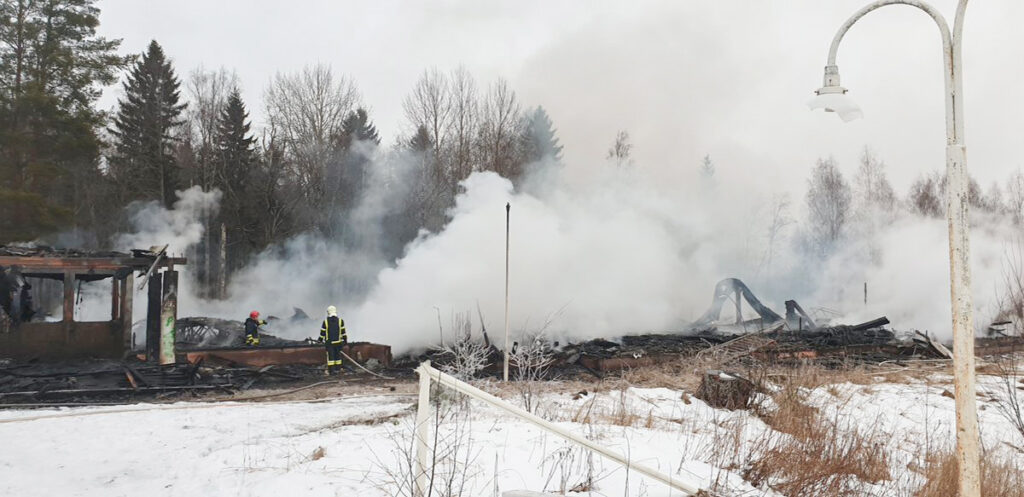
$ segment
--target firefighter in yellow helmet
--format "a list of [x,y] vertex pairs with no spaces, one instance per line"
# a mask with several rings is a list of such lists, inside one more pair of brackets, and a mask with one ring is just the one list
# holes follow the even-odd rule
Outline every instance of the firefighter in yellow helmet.
[[327,316],[322,325],[320,332],[320,341],[325,344],[327,358],[325,374],[329,375],[333,371],[340,371],[343,364],[341,357],[341,348],[347,344],[347,336],[344,321],[337,314],[337,310],[335,306],[329,306],[327,309]]

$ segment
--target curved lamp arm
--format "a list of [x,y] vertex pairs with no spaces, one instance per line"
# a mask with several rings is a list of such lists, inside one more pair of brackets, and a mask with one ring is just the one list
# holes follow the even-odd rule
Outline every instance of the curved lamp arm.
[[[952,42],[950,31],[945,18],[933,7],[925,2],[914,0],[879,0],[862,8],[853,14],[839,29],[832,41],[828,57],[828,66],[834,66],[839,45],[848,30],[858,21],[867,14],[879,8],[890,5],[907,5],[919,8],[931,16],[938,26],[942,39],[944,53],[950,53]],[[961,8],[958,8],[958,19],[961,19],[960,12],[967,2],[961,2]],[[956,26],[962,26],[962,22],[958,22]]]
[[917,0],[878,0],[858,10],[839,29],[831,43],[825,72],[823,88],[841,88],[836,59],[839,45],[847,32],[856,22],[869,13],[879,8],[890,5],[906,5],[918,8],[928,14],[935,22],[940,32],[943,50],[944,78],[946,91],[947,145],[963,143],[963,115],[961,98],[962,88],[960,69],[961,55],[960,44],[964,15],[968,0],[960,0],[957,9],[953,32],[951,33],[945,18],[930,4]]

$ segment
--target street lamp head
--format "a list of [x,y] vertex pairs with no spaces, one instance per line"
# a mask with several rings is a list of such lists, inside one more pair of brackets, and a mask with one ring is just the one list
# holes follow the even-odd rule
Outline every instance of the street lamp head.
[[837,66],[830,65],[825,68],[824,82],[822,87],[815,91],[816,96],[806,103],[811,110],[822,109],[828,112],[835,112],[845,123],[863,117],[863,113],[857,104],[847,95],[847,89],[840,86]]

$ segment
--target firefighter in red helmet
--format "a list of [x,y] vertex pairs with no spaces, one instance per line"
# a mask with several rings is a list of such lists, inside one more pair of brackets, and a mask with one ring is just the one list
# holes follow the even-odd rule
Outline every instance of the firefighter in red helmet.
[[259,326],[268,324],[266,321],[259,319],[260,313],[254,310],[250,313],[249,317],[245,322],[245,344],[251,346],[258,346],[260,342],[259,333]]

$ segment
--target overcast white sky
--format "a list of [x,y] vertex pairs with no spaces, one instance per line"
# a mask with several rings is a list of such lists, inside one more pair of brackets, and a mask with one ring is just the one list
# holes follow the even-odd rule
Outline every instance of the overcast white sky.
[[[262,91],[275,71],[296,71],[306,64],[324,62],[355,79],[387,144],[405,127],[400,103],[424,68],[450,69],[463,64],[485,85],[499,75],[508,79],[526,105],[544,105],[556,125],[570,170],[580,175],[603,157],[619,128],[632,134],[638,166],[670,174],[694,171],[704,154],[711,154],[723,180],[755,178],[769,188],[801,187],[816,158],[833,154],[845,172],[853,173],[861,147],[869,144],[887,163],[895,187],[902,195],[919,172],[944,168],[944,112],[939,33],[930,18],[912,7],[890,6],[867,16],[849,32],[837,58],[844,84],[865,111],[866,119],[843,125],[836,116],[809,112],[804,104],[821,81],[828,45],[837,27],[867,0],[552,1],[548,0],[491,1],[469,0],[424,2],[358,1],[177,0],[173,1],[100,0],[102,35],[123,39],[122,52],[140,53],[151,38],[162,44],[182,77],[198,65],[233,68],[241,79],[244,95],[258,126],[262,118]],[[973,1],[966,19],[964,45],[968,168],[985,186],[1023,165],[1018,147],[1024,136],[1024,30],[1018,29],[1024,6],[1019,0]],[[936,0],[934,4],[952,19],[956,0]],[[108,92],[101,105],[112,108],[116,92]]]

